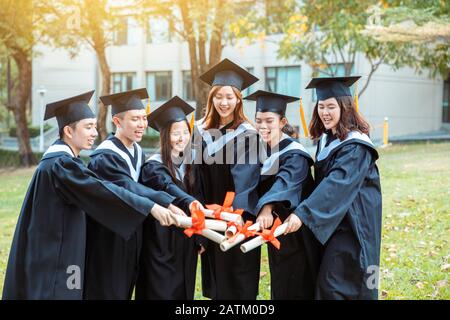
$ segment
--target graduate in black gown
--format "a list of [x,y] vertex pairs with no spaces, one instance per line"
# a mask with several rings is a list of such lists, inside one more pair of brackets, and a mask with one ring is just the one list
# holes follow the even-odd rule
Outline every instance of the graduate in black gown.
[[[194,298],[198,248],[195,242],[196,236],[189,238],[183,233],[183,229],[173,226],[168,228],[161,226],[153,220],[149,219],[144,223],[142,248],[139,273],[136,288],[136,299],[179,300],[190,300]],[[175,197],[174,203],[190,216],[190,209],[196,200],[191,194],[193,185],[190,162],[191,157],[186,157],[191,136],[189,125],[185,117],[195,109],[176,95],[147,116],[149,125],[160,133],[160,152],[151,156],[143,166],[141,171],[140,182],[145,185],[154,189],[164,191]]]
[[[274,215],[279,217],[282,222],[288,222],[291,212],[300,204],[301,200],[306,199],[313,190],[314,184],[310,168],[313,164],[313,160],[305,148],[295,139],[296,133],[285,117],[287,103],[297,101],[298,98],[265,91],[259,90],[243,99],[256,100],[256,128],[262,140],[266,147],[267,157],[262,164],[259,191],[259,200],[255,210],[258,214],[257,221],[266,229],[272,227]],[[313,299],[317,274],[320,262],[321,246],[308,228],[303,227],[300,231],[279,237],[280,249],[268,244],[268,253],[271,278],[271,299]]]
[[[199,77],[212,86],[207,101],[206,117],[198,121],[195,127],[193,141],[196,155],[194,159],[196,198],[205,205],[212,204],[222,205],[227,192],[235,192],[235,197],[232,205],[234,209],[244,209],[243,220],[255,220],[255,209],[258,199],[258,186],[260,166],[258,162],[257,149],[258,140],[256,131],[244,115],[241,91],[257,81],[258,79],[228,59],[225,59]],[[208,241],[205,253],[201,254],[202,272],[202,282],[203,294],[207,297],[214,299],[256,299],[258,292],[260,265],[260,248],[256,249],[244,255],[237,246],[224,253],[216,243]]]
[[20,214],[12,243],[3,290],[3,299],[82,299],[86,283],[84,279],[86,246],[86,214],[122,239],[128,239],[142,223],[155,203],[147,198],[137,196],[114,184],[100,180],[94,173],[86,168],[78,155],[81,150],[91,148],[97,135],[95,116],[87,104],[94,91],[46,105],[45,120],[56,116],[61,138],[46,150],[30,183]]
[[[117,129],[115,135],[111,135],[99,145],[91,155],[88,167],[103,179],[124,187],[137,194],[149,198],[156,203],[155,207],[165,216],[170,216],[171,210],[183,213],[171,203],[176,198],[162,191],[156,191],[143,185],[138,182],[141,167],[144,161],[144,155],[141,148],[137,142],[141,141],[144,131],[147,127],[147,114],[141,100],[149,97],[145,88],[99,97],[105,105],[112,105],[112,116]],[[95,279],[96,286],[86,286],[86,299],[131,299],[138,271],[140,253],[142,242],[142,226],[138,228],[129,240],[125,241],[96,222],[89,219],[88,224],[88,242],[87,269],[86,274],[88,279]],[[163,221],[157,216],[158,221]]]
[[[316,299],[378,299],[378,274],[380,255],[382,204],[379,172],[375,162],[379,158],[376,149],[368,136],[369,125],[356,110],[349,87],[360,77],[342,77],[340,78],[314,78],[306,88],[316,88],[317,103],[314,109],[310,129],[312,138],[320,139],[316,155],[315,170],[316,187],[312,194],[296,208],[295,212],[303,224],[309,227],[319,241],[325,246],[317,282]],[[295,230],[299,224],[287,231]]]

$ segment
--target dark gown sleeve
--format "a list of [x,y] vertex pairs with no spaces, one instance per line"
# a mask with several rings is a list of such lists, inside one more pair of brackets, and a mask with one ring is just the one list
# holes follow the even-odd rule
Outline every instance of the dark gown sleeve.
[[196,199],[190,195],[179,187],[172,179],[169,171],[167,167],[163,164],[159,162],[155,161],[148,161],[143,167],[141,173],[140,180],[144,185],[156,190],[160,190],[164,191],[175,198],[174,204],[179,207],[183,209],[188,215],[189,205]]
[[327,242],[345,216],[356,197],[368,172],[373,159],[369,150],[360,144],[350,144],[337,151],[335,160],[328,174],[319,184],[310,196],[297,207],[295,211],[303,223],[309,227],[319,241],[323,244]]
[[256,216],[255,208],[258,201],[258,193],[257,189],[260,176],[260,164],[258,154],[257,132],[250,131],[237,137],[240,138],[246,138],[245,146],[245,150],[241,149],[239,143],[235,142],[235,150],[234,148],[236,162],[230,166],[230,170],[233,177],[235,197],[233,203],[233,209],[242,209],[246,212]]
[[114,154],[110,154],[105,152],[106,153],[99,154],[92,158],[87,166],[101,178],[114,183],[129,190],[130,191],[136,194],[147,198],[162,206],[167,208],[176,198],[162,191],[157,191],[141,184],[133,180],[130,176],[126,168],[128,168],[127,163],[121,158]]
[[81,163],[67,157],[62,157],[56,161],[52,167],[52,174],[54,181],[55,188],[66,201],[71,204],[80,208],[98,222],[125,239],[129,239],[139,225],[143,222],[150,212],[154,204],[154,202],[144,197],[137,196],[129,191],[110,182],[100,180],[95,174]]
[[299,204],[301,200],[302,188],[304,181],[308,178],[309,168],[308,160],[303,156],[297,153],[293,153],[287,155],[280,163],[280,167],[276,175],[275,181],[269,190],[260,198],[256,207],[255,213],[258,214],[264,205],[272,203],[278,203],[284,206],[286,211],[295,209]]

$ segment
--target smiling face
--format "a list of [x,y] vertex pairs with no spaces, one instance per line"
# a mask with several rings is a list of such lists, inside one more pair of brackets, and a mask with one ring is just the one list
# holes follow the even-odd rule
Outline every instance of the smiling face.
[[182,152],[183,152],[190,139],[190,133],[189,128],[187,122],[183,120],[184,121],[175,122],[171,124],[169,135],[170,139],[171,150],[173,155],[178,156]]
[[226,124],[234,120],[234,111],[239,100],[233,90],[231,86],[223,86],[217,91],[213,97],[213,101],[214,107],[220,117],[220,124]]
[[318,101],[318,109],[317,109],[319,117],[323,124],[326,130],[333,130],[333,134],[339,122],[341,114],[341,110],[337,101],[334,97],[333,97],[322,101],[322,100]]
[[148,125],[146,112],[143,108],[138,110],[129,110],[125,112],[118,114],[113,117],[113,121],[117,128],[116,136],[126,145],[130,145],[134,142],[140,142]]
[[278,114],[273,112],[256,112],[256,128],[262,139],[266,143],[272,146],[276,144],[280,141],[282,134],[282,129],[286,124],[286,119]]
[[80,150],[87,150],[91,149],[93,145],[98,134],[96,127],[97,120],[94,118],[89,118],[78,121],[73,125],[68,125],[64,127],[64,141],[69,144],[77,156]]

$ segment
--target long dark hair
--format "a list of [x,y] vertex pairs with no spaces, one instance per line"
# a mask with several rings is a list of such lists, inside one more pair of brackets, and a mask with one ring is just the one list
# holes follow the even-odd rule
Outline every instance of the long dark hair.
[[[161,129],[160,134],[160,143],[161,155],[163,164],[167,166],[169,170],[172,180],[176,183],[177,178],[176,177],[175,166],[173,162],[172,155],[172,150],[170,142],[170,130],[173,123],[172,123]],[[192,191],[193,187],[193,182],[192,169],[191,165],[187,164],[185,172],[185,176],[188,192]],[[187,119],[185,119],[186,124],[189,129],[189,132],[192,133]]]
[[[287,119],[287,117],[286,119],[286,123],[284,127],[283,127],[281,131],[286,134],[292,138],[298,139],[297,138],[299,137],[298,133],[292,125],[290,125]],[[280,116],[280,120],[281,120],[286,117],[284,116]]]
[[[342,97],[336,97],[340,110],[340,119],[337,125],[336,132],[336,137],[341,141],[345,139],[350,131],[357,131],[368,135],[369,133],[370,126],[368,123],[356,110],[353,98],[349,96]],[[312,118],[309,127],[310,134],[312,139],[319,139],[320,137],[326,130],[318,114],[318,101],[314,108]]]

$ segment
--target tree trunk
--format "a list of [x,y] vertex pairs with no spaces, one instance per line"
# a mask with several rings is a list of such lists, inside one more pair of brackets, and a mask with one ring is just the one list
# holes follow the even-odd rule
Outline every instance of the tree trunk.
[[26,105],[22,106],[24,107],[14,108],[13,112],[16,124],[16,133],[18,140],[19,146],[20,166],[28,167],[36,164],[37,160],[33,153],[31,148],[26,116]]
[[[220,21],[220,19],[215,19],[213,29],[209,43],[209,59],[208,64],[199,64],[200,73],[204,72],[209,68],[216,64],[220,61],[223,47],[222,43],[222,39],[221,35],[223,30],[223,26]],[[197,79],[193,79],[193,83],[196,84],[197,88],[198,96],[196,96],[197,106],[203,106],[196,111],[196,118],[204,117],[203,116],[206,110],[206,106],[208,94],[209,94],[210,88],[206,85],[197,77]],[[220,16],[220,11],[218,7],[216,16]]]
[[187,1],[178,1],[178,6],[180,10],[182,18],[183,25],[185,32],[185,39],[188,43],[189,55],[191,70],[191,77],[193,93],[196,104],[195,119],[200,119],[203,114],[203,110],[206,103],[206,99],[202,93],[201,85],[202,86],[201,80],[198,79],[200,72],[198,59],[197,52],[197,42],[196,40],[192,21],[189,15],[189,11],[190,9]]
[[[206,61],[206,22],[200,24],[198,32],[199,40],[195,38],[194,26],[189,14],[190,9],[187,1],[179,1],[178,4],[181,14],[186,36],[185,39],[188,43],[191,69],[191,79],[193,86],[193,93],[196,104],[195,118],[199,119],[203,117],[205,113],[207,98],[210,88],[198,78],[199,76],[211,66],[220,61],[222,50],[222,42],[221,35],[223,30],[222,15],[221,17],[223,4],[220,0],[217,5],[216,12],[213,22],[214,23],[212,35],[209,44],[209,61]],[[207,12],[207,2],[202,2]]]
[[222,37],[224,25],[222,16],[223,12],[223,8],[225,5],[224,1],[219,1],[215,4],[217,5],[214,19],[213,28],[211,34],[210,46],[209,51],[209,64],[210,66],[214,65],[220,61],[223,47],[222,41]]
[[[102,84],[101,95],[110,95],[111,79],[111,74],[109,66],[106,58],[105,51],[105,47],[100,49],[96,49],[97,59],[98,59],[101,72],[102,80]],[[99,134],[100,141],[105,140],[108,134],[107,132],[106,121],[108,108],[100,101],[98,103],[97,126]]]
[[18,68],[18,82],[17,86],[13,91],[13,95],[11,99],[12,104],[7,107],[13,112],[16,124],[16,132],[19,144],[20,165],[28,167],[36,164],[37,160],[33,153],[31,148],[28,128],[27,123],[27,117],[26,113],[27,107],[27,103],[30,97],[32,77],[32,66],[29,54],[23,51],[16,50],[12,56]]
[[[192,82],[196,88],[195,91],[197,93],[195,96],[197,108],[196,111],[196,119],[199,119],[204,116],[206,109],[207,99],[210,89],[207,85],[200,80],[197,75],[197,77],[192,79]],[[223,47],[221,41],[216,41],[212,39],[210,42],[209,51],[209,63],[206,65],[198,65],[199,75],[205,71],[212,66],[216,64],[220,61]]]
[[196,78],[197,79],[192,79],[192,83],[194,84],[196,94],[195,97],[196,104],[195,117],[197,119],[201,119],[205,114],[206,110],[207,98],[209,91],[209,90],[208,86],[203,83],[200,79]]

